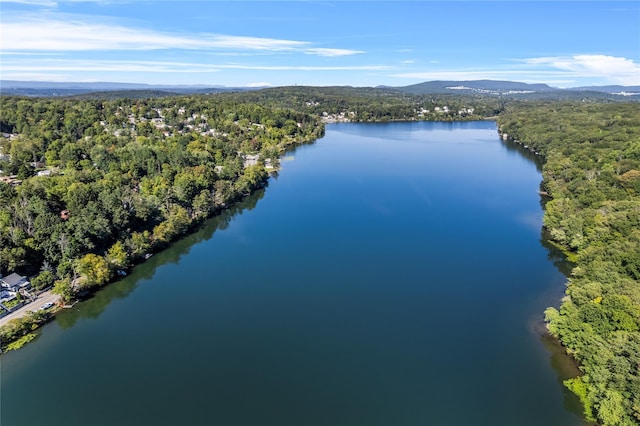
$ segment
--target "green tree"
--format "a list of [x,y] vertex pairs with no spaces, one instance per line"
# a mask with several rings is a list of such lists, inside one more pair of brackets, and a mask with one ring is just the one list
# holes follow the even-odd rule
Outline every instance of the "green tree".
[[62,297],[64,301],[70,301],[74,295],[74,291],[69,278],[64,278],[55,282],[54,287],[52,291],[53,293]]
[[31,284],[36,290],[40,290],[51,286],[54,284],[55,278],[54,274],[50,271],[46,270],[39,274],[35,277],[31,279]]
[[107,251],[106,259],[113,268],[118,269],[124,269],[128,267],[129,261],[129,255],[123,242],[118,241]]
[[76,271],[81,277],[81,287],[91,287],[97,285],[102,285],[108,282],[112,276],[112,272],[106,259],[100,256],[90,253],[80,258],[76,263]]
[[140,257],[146,253],[151,247],[151,233],[146,230],[142,232],[134,232],[131,236],[131,238],[127,241],[127,245],[130,249],[133,256]]

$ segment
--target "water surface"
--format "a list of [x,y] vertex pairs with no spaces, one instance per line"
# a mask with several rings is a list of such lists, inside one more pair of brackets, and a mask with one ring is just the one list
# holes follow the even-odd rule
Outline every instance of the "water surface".
[[545,307],[556,303],[563,290],[564,279],[541,241],[540,174],[534,162],[500,141],[493,122],[452,123],[337,124],[328,126],[326,136],[315,144],[297,148],[265,191],[258,192],[240,206],[135,269],[131,275],[57,317],[33,344],[2,357],[0,424],[7,425],[568,425],[582,425],[574,399],[564,390],[550,354],[533,328]]

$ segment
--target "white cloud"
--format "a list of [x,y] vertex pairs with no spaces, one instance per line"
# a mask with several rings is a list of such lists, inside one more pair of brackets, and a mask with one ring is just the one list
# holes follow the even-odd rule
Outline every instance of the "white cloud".
[[346,56],[358,54],[365,53],[364,51],[360,51],[347,49],[323,48],[307,48],[304,53],[328,57]]
[[5,56],[10,56],[33,57],[51,57],[62,56],[62,53],[46,52],[38,52],[30,51],[26,52],[8,51],[0,51],[0,57]]
[[23,81],[21,80],[38,81],[68,81],[72,78],[71,76],[51,73],[27,73],[23,72],[15,73],[7,73],[3,71],[2,76],[2,80],[16,80]]
[[303,47],[311,43],[308,42],[265,38],[240,36],[220,35],[203,35],[202,40],[193,39],[189,42],[200,44],[205,48],[209,47],[225,49],[257,50],[276,51],[285,51]]
[[12,3],[29,5],[49,7],[56,7],[58,3],[56,1],[46,0],[0,0],[0,3]]
[[177,72],[202,73],[203,72],[216,72],[220,70],[216,67],[203,64],[176,62],[138,61],[109,61],[75,60],[53,60],[49,61],[34,61],[30,63],[25,63],[3,64],[3,71],[17,73],[32,73],[40,71],[49,73],[56,72],[137,72],[154,73]]
[[[0,4],[3,3],[8,3],[29,5],[36,6],[52,8],[58,7],[59,3],[111,3],[115,1],[113,0],[64,0],[60,1],[52,0],[0,0]],[[114,0],[116,1],[125,1],[127,0]]]
[[23,73],[44,72],[136,72],[163,73],[169,72],[190,73],[196,73],[217,72],[223,70],[285,71],[374,71],[389,70],[390,67],[382,65],[336,66],[308,66],[286,65],[267,65],[223,64],[211,64],[187,62],[155,61],[96,60],[33,60],[29,62],[21,61],[4,61],[2,66],[3,72]]
[[273,53],[274,52],[298,52],[325,57],[338,57],[366,53],[360,50],[332,48],[314,48],[312,42],[258,37],[217,34],[192,34],[168,33],[147,29],[131,28],[115,24],[101,23],[95,17],[92,22],[86,22],[86,18],[73,15],[63,15],[55,13],[45,17],[29,16],[7,19],[0,28],[0,50],[4,52],[102,51],[111,50],[150,50],[175,49],[216,51],[224,55],[240,55],[242,51]]
[[382,65],[369,65],[347,66],[306,66],[284,65],[281,66],[277,65],[273,66],[269,65],[252,65],[230,64],[226,64],[224,65],[218,65],[219,68],[224,69],[262,70],[269,71],[285,71],[289,70],[296,71],[378,71],[389,70],[393,67]]
[[254,82],[244,85],[247,87],[269,87],[273,86],[271,83],[267,82]]
[[561,70],[573,75],[581,77],[591,77],[604,78],[612,82],[625,85],[636,85],[640,84],[640,64],[636,63],[631,59],[626,58],[595,54],[584,54],[580,55],[530,58],[523,61],[526,64],[538,67],[544,67]]
[[163,33],[151,30],[129,28],[121,26],[89,23],[78,20],[72,20],[31,18],[23,20],[15,20],[4,22],[0,31],[0,49],[4,51],[68,51],[113,50],[150,50],[178,48],[183,49],[228,49],[282,51],[298,49],[308,46],[310,42],[253,37],[207,34],[197,36]]

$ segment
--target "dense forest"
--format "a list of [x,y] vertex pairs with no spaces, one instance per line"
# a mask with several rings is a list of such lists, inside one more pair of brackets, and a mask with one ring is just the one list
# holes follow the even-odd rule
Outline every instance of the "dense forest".
[[[464,120],[496,118],[502,133],[544,158],[543,183],[546,194],[544,225],[552,239],[575,265],[560,309],[549,308],[546,312],[549,328],[581,366],[584,375],[567,381],[566,385],[582,399],[586,417],[605,425],[627,425],[640,423],[640,116],[637,103],[523,101],[496,97],[406,94],[393,89],[286,87],[247,92],[137,99],[85,95],[80,99],[0,97],[0,169],[5,180],[0,183],[0,275],[15,271],[29,276],[35,288],[51,287],[67,300],[109,282],[123,270],[192,229],[196,225],[266,184],[269,170],[277,170],[279,154],[290,145],[312,141],[324,133],[323,121]],[[47,313],[40,312],[0,330],[3,345],[30,332],[32,324],[47,320]]]
[[567,102],[567,103],[512,104],[498,119],[501,131],[544,157],[543,185],[550,198],[545,207],[544,224],[552,239],[562,247],[575,266],[569,279],[565,297],[559,310],[550,307],[545,313],[550,332],[557,337],[579,363],[584,375],[567,381],[566,385],[579,396],[584,405],[586,417],[605,425],[630,425],[640,423],[640,118],[637,103],[602,104]]
[[317,117],[289,110],[269,109],[253,104],[227,102],[199,97],[166,98],[149,100],[84,100],[30,99],[3,97],[0,101],[0,125],[3,136],[0,140],[0,168],[5,176],[5,182],[0,182],[0,274],[16,272],[30,276],[34,288],[43,288],[55,284],[55,290],[66,299],[106,282],[146,254],[162,247],[202,220],[266,184],[269,170],[277,170],[279,154],[289,145],[311,141],[322,135],[325,128]]

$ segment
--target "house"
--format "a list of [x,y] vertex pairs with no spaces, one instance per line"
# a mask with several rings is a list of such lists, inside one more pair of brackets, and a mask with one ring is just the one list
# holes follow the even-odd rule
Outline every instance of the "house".
[[0,307],[1,307],[0,311],[6,311],[11,312],[23,306],[24,302],[17,295],[21,295],[29,297],[31,296],[28,291],[31,287],[30,283],[26,278],[16,273],[13,273],[8,276],[0,279]]
[[27,290],[31,287],[31,283],[27,279],[27,278],[16,273],[12,273],[6,277],[0,279],[0,290],[5,291],[11,293],[17,293],[23,290]]
[[[28,296],[28,290],[30,290],[31,286],[30,282],[24,277],[16,273],[12,273],[6,277],[0,279],[0,303],[5,303],[15,299],[20,292]],[[12,309],[5,306],[5,309],[11,311]],[[13,306],[14,309],[18,307]]]
[[244,168],[258,164],[258,159],[259,161],[260,156],[259,154],[251,155],[246,154],[248,155],[244,155]]

